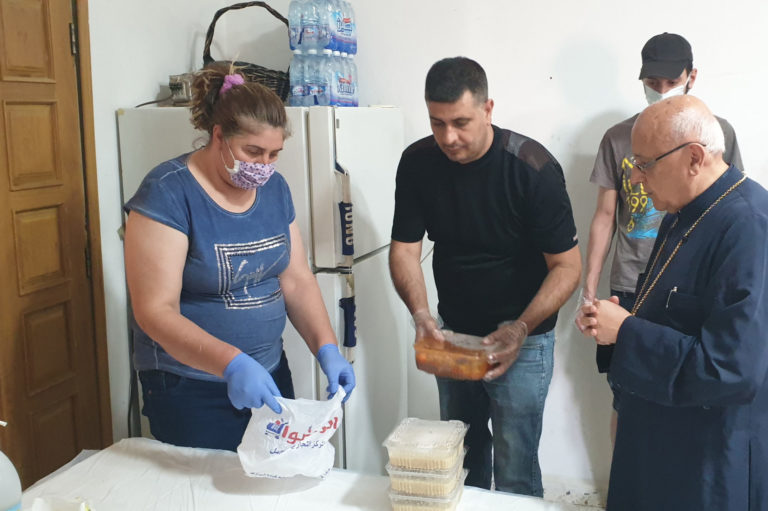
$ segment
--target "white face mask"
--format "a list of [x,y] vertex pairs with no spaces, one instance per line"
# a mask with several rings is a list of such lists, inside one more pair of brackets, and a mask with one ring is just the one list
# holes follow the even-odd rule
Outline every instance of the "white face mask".
[[651,105],[667,98],[685,94],[687,91],[688,84],[690,80],[690,75],[685,83],[677,87],[671,89],[662,94],[651,88],[644,83],[644,87],[646,99],[649,105]]
[[269,179],[275,171],[275,166],[272,164],[266,164],[243,161],[236,159],[227,141],[227,146],[233,159],[233,167],[228,167],[222,155],[220,154],[225,168],[230,175],[231,180],[236,187],[247,190],[251,189],[255,189],[264,185]]

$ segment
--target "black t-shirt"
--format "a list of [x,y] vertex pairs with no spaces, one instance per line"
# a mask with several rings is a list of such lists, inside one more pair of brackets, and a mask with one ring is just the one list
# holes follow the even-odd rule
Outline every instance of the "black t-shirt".
[[[418,141],[404,150],[397,172],[396,202],[392,233],[393,240],[404,242],[419,242],[426,232],[434,244],[433,270],[438,292],[438,313],[454,331],[483,336],[493,332],[501,322],[516,319],[531,301],[548,273],[543,253],[557,254],[568,250],[577,244],[576,229],[561,167],[552,155],[539,143],[522,135],[493,126],[494,140],[488,152],[478,160],[465,164],[450,161],[439,148],[432,135]],[[555,313],[535,329],[532,334],[545,333],[553,328],[558,317]]]

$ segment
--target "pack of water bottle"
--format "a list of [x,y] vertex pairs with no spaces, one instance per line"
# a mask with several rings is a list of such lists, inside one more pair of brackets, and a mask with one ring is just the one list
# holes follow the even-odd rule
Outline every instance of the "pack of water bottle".
[[357,69],[353,56],[357,51],[357,33],[353,7],[346,0],[292,0],[289,6],[289,21],[290,45],[293,55],[290,70],[290,82],[291,94],[289,100],[290,106],[358,106],[358,90]]
[[319,54],[325,49],[351,55],[357,54],[357,33],[354,10],[350,2],[343,0],[292,0],[289,5],[288,19],[289,23],[290,45],[291,51],[298,50],[307,55],[310,50],[314,50]]
[[319,54],[312,50],[306,55],[295,49],[290,70],[290,82],[291,94],[289,100],[290,106],[358,106],[357,69],[352,56],[342,56],[328,50],[324,50]]

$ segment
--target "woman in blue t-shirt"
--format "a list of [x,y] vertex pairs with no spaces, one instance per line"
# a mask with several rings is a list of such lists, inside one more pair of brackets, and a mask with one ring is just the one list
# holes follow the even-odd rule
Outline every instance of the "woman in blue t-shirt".
[[142,384],[145,415],[149,418],[151,433],[159,440],[178,445],[236,450],[250,417],[250,409],[265,404],[279,414],[281,408],[274,396],[294,397],[291,375],[281,344],[286,314],[316,356],[328,380],[331,395],[342,385],[348,396],[356,383],[352,367],[341,355],[316,281],[307,263],[287,183],[273,166],[288,134],[286,112],[278,95],[260,84],[245,82],[241,75],[224,65],[211,65],[197,74],[193,83],[192,124],[211,135],[206,147],[160,164],[147,175],[134,197],[124,206],[128,214],[125,236],[126,273],[135,321],[134,362]]

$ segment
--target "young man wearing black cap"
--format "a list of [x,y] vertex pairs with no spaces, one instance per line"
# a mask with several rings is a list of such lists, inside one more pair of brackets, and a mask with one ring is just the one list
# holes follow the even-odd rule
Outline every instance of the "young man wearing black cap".
[[[631,153],[631,131],[638,113],[612,127],[606,132],[601,142],[590,180],[599,186],[597,205],[591,225],[587,254],[587,268],[582,296],[584,301],[592,301],[597,298],[597,290],[602,268],[615,232],[617,240],[610,277],[611,295],[618,296],[622,307],[630,311],[635,300],[635,291],[638,275],[643,271],[654,244],[663,213],[655,209],[651,198],[645,192],[641,183],[633,183],[630,178],[632,166],[628,159]],[[687,94],[696,81],[697,71],[693,66],[691,46],[683,36],[664,32],[649,39],[641,51],[642,65],[639,77],[643,84],[647,101],[651,104],[675,95]],[[724,160],[743,170],[740,154],[733,127],[724,119],[717,117],[725,136]],[[608,372],[613,346],[597,346],[596,360],[599,372]],[[619,397],[614,390],[614,410],[619,411]],[[615,413],[611,425],[611,436],[615,436]],[[581,330],[580,317],[575,321]]]

